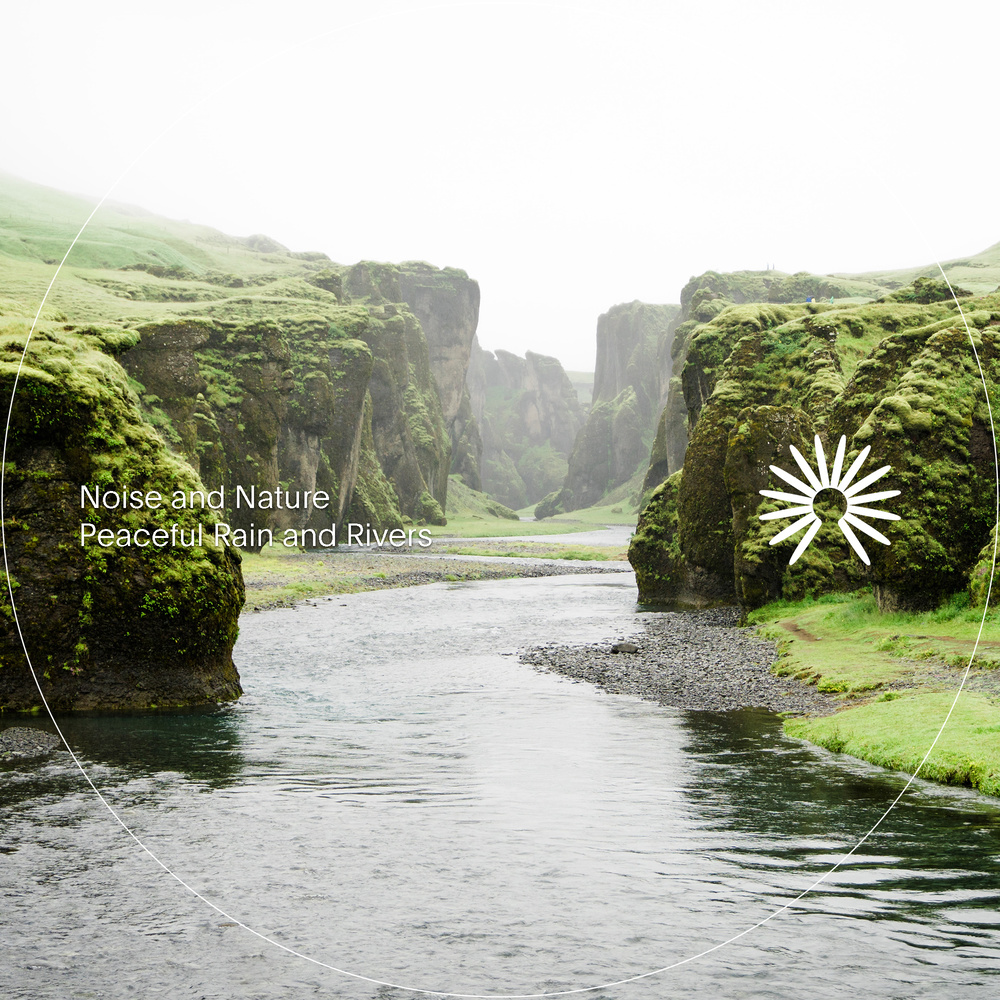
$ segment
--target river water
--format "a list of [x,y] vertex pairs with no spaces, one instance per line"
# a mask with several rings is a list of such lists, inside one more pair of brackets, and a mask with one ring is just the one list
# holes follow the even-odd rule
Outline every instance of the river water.
[[[632,574],[424,586],[341,597],[245,618],[236,654],[247,694],[238,705],[215,711],[65,719],[65,730],[98,787],[149,849],[225,915],[192,896],[135,846],[61,753],[40,769],[0,771],[0,996],[15,998],[396,998],[413,994],[356,980],[285,952],[239,926],[239,922],[323,963],[374,979],[435,991],[483,994],[533,993],[596,986],[680,962],[745,930],[806,889],[870,828],[904,782],[900,776],[784,738],[778,720],[764,712],[691,713],[606,694],[518,663],[516,648],[543,642],[585,642],[626,635],[636,624]],[[1000,993],[1000,801],[920,782],[848,863],[790,909],[725,947],[654,977],[582,995],[606,998],[992,998]]]

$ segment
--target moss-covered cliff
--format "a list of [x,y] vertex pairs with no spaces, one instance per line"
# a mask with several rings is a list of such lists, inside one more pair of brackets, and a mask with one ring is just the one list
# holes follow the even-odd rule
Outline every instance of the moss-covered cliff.
[[[650,491],[683,464],[689,436],[704,396],[704,386],[685,384],[684,378],[706,381],[700,369],[706,364],[710,372],[725,358],[729,339],[720,342],[714,334],[708,343],[699,343],[704,326],[731,306],[758,303],[781,305],[836,302],[842,307],[880,298],[929,304],[948,294],[937,265],[923,268],[855,275],[800,272],[790,275],[776,270],[723,273],[708,271],[689,280],[680,293],[681,305],[669,343],[669,362],[661,356],[662,408],[643,486]],[[972,257],[950,261],[941,265],[954,285],[967,285],[976,295],[992,292],[1000,275],[1000,244]]]
[[[630,552],[643,601],[703,603],[738,600],[745,606],[871,583],[884,609],[927,607],[964,586],[995,521],[992,437],[976,355],[991,387],[999,376],[995,327],[1000,323],[1000,295],[969,302],[965,311],[976,353],[948,291],[917,284],[871,304],[731,304],[677,334],[685,339],[686,357],[680,379],[690,440],[681,470],[656,490],[642,516]],[[901,492],[888,507],[902,519],[891,523],[889,547],[863,536],[871,566],[860,561],[837,526],[839,515],[828,514],[817,537],[792,568],[787,565],[801,534],[769,545],[790,520],[760,520],[759,515],[788,507],[787,503],[760,497],[759,489],[788,490],[768,469],[773,465],[801,476],[791,451],[793,445],[815,468],[814,439],[818,435],[830,464],[842,434],[848,440],[844,469],[870,445],[867,469],[891,465],[876,489]]]
[[[403,519],[442,520],[454,441],[476,436],[463,422],[465,372],[478,317],[479,288],[463,271],[423,263],[338,265],[321,252],[294,253],[265,236],[241,237],[107,205],[81,236],[50,295],[50,303],[77,321],[106,322],[140,331],[141,341],[126,360],[147,414],[174,450],[190,459],[209,485],[253,484],[263,488],[324,489],[337,495],[337,523],[347,518],[358,481],[369,500],[360,506],[378,527],[395,527]],[[24,302],[38,301],[46,286],[58,247],[69,245],[90,207],[82,200],[7,177],[1,181],[14,209],[3,232],[20,234],[19,240],[0,240],[0,271],[7,293]],[[321,527],[319,515],[258,512],[257,527]],[[234,525],[249,518],[231,509]],[[371,434],[362,431],[367,407]]]
[[575,391],[558,359],[529,352],[522,358],[505,351],[486,352],[475,342],[473,348],[467,380],[470,402],[471,425],[481,437],[481,488],[506,506],[518,509],[535,502],[561,485],[568,470],[567,460],[584,417]]
[[[335,282],[327,300],[313,303],[318,312],[244,321],[218,318],[177,319],[139,326],[140,343],[123,358],[153,420],[212,486],[225,485],[230,496],[238,485],[294,491],[322,489],[337,498],[335,519],[320,511],[229,511],[233,525],[278,528],[340,528],[353,508],[378,528],[397,527],[405,516],[419,522],[442,523],[451,451],[422,325],[404,303],[389,303],[377,286],[368,286],[368,299],[346,301],[350,294]],[[367,265],[351,268],[346,285],[357,292]],[[391,266],[378,265],[378,272],[388,284]],[[366,499],[354,506],[354,490],[360,489]],[[321,281],[331,285],[330,269]]]
[[674,331],[663,353],[669,352],[669,366],[661,357],[661,410],[644,482],[644,489],[652,490],[669,474],[680,469],[683,463],[690,431],[705,398],[705,391],[715,369],[724,360],[730,346],[730,338],[713,333],[706,335],[702,328],[731,306],[752,303],[788,304],[858,296],[873,297],[887,293],[889,287],[861,278],[850,278],[801,272],[791,275],[776,271],[744,271],[729,273],[709,271],[690,279],[680,293],[681,307],[674,321]]
[[645,470],[655,430],[657,415],[671,375],[670,351],[674,320],[680,309],[674,305],[653,305],[637,301],[615,306],[598,318],[594,392],[591,408],[570,454],[566,478],[558,491],[546,497],[536,509],[537,518],[596,504],[610,491],[636,477]]
[[[0,399],[6,412],[17,379],[4,474],[5,554],[15,597],[13,607],[5,584],[0,610],[5,626],[0,637],[0,708],[28,709],[41,703],[18,637],[20,632],[49,703],[54,709],[125,708],[204,703],[236,698],[241,692],[231,654],[244,593],[238,551],[215,544],[212,526],[218,518],[209,510],[170,507],[129,509],[81,506],[81,485],[108,491],[157,491],[166,499],[176,490],[197,491],[205,488],[192,469],[169,452],[142,414],[124,371],[113,357],[135,345],[137,335],[111,327],[43,322],[32,338],[18,378],[18,365],[30,322],[9,315],[0,321]],[[116,534],[82,538],[82,523]],[[156,536],[139,533],[163,529],[166,544],[143,544]],[[128,531],[137,544],[97,544],[121,540],[119,531]]]
[[[224,489],[227,503],[219,513],[168,512],[185,534],[222,518],[235,529],[328,529],[354,519],[383,530],[412,521],[443,524],[453,435],[460,438],[466,365],[478,315],[479,287],[463,272],[422,263],[337,265],[322,253],[294,253],[264,236],[242,238],[107,205],[80,236],[48,297],[50,322],[35,337],[19,390],[6,475],[8,546],[19,610],[36,659],[46,672],[56,707],[108,707],[190,703],[238,696],[240,686],[230,656],[242,591],[238,552],[213,548],[71,547],[81,520],[72,492],[88,481],[142,489]],[[91,208],[84,200],[5,177],[0,182],[9,208],[0,240],[0,278],[10,361],[58,261]],[[7,603],[0,686],[3,705],[34,705]],[[233,503],[237,487],[272,493],[327,492],[331,508],[253,509]],[[101,512],[92,517],[96,530],[107,527],[157,528],[165,512]]]
[[[426,341],[426,361],[432,375],[451,455],[451,471],[466,475],[479,467],[475,428],[469,426],[468,397],[466,377],[478,322],[480,295],[479,285],[458,268],[437,268],[424,262],[409,261],[401,264],[361,262],[344,273],[343,285],[349,295],[373,304],[404,303],[416,319]],[[446,469],[443,478],[438,478],[432,491],[441,506],[445,505],[448,473]]]

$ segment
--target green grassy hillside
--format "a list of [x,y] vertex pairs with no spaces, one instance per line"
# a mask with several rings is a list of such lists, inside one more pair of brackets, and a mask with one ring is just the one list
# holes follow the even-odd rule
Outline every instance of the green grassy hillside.
[[[167,219],[133,206],[109,203],[102,206],[73,249],[54,292],[54,304],[71,307],[75,315],[88,320],[139,320],[189,310],[192,302],[258,297],[265,286],[283,278],[304,277],[318,273],[327,259],[324,254],[293,254],[263,235],[237,239],[209,227]],[[27,302],[38,300],[52,275],[51,266],[59,263],[97,201],[57,191],[0,173],[0,258],[5,296]],[[292,285],[292,296],[315,301],[315,293]]]
[[[940,262],[950,284],[967,289],[976,295],[984,295],[997,290],[1000,285],[1000,242],[970,256]],[[931,263],[922,266],[893,270],[868,272],[861,274],[835,276],[847,279],[869,281],[891,292],[911,284],[918,278],[940,279],[941,274],[936,264]]]
[[[319,252],[292,252],[266,236],[232,237],[208,227],[166,219],[129,205],[102,205],[70,253],[47,301],[46,316],[52,320],[106,324],[140,333],[140,346],[124,359],[147,418],[162,432],[169,446],[218,483],[254,479],[274,487],[301,477],[301,461],[318,434],[323,458],[308,458],[307,488],[316,475],[338,498],[337,522],[349,517],[395,525],[402,519],[440,521],[446,499],[449,445],[425,335],[401,288],[415,286],[422,296],[446,300],[475,286],[463,272],[422,264],[341,266]],[[60,261],[93,208],[94,202],[0,174],[0,315],[32,317]]]

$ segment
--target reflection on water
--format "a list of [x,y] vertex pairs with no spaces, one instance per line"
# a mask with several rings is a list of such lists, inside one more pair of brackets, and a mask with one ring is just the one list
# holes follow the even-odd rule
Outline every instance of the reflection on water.
[[[777,891],[794,895],[837,865],[841,866],[795,907],[840,927],[851,926],[861,948],[870,936],[911,963],[961,966],[971,985],[977,976],[1000,970],[997,905],[1000,900],[1000,810],[996,801],[971,792],[919,782],[872,837],[851,857],[844,856],[878,820],[908,777],[884,773],[861,762],[784,740],[778,720],[763,712],[689,713],[682,723],[691,735],[685,747],[701,765],[697,787],[687,790],[706,820],[702,833],[718,835],[716,857],[770,882]],[[942,955],[915,957],[911,949],[929,948]],[[831,783],[829,766],[835,762],[839,779]],[[885,921],[885,927],[873,930],[871,921]]]
[[[595,690],[524,666],[512,654],[517,647],[546,641],[585,642],[625,633],[635,624],[634,583],[628,574],[414,588],[357,595],[247,618],[236,654],[248,695],[237,706],[211,712],[69,720],[66,732],[102,788],[141,838],[196,889],[238,919],[319,960],[379,979],[455,992],[529,992],[594,985],[682,960],[766,917],[815,882],[869,829],[901,786],[900,777],[788,740],[768,713],[684,713]],[[0,870],[3,874],[1,977],[17,997],[402,997],[408,994],[346,979],[271,948],[195,900],[136,849],[58,755],[37,771],[0,774]],[[728,948],[654,978],[590,994],[631,999],[669,997],[990,997],[1000,968],[1000,809],[993,799],[922,784],[846,864],[787,912]]]
[[224,787],[240,779],[241,761],[239,750],[241,740],[240,729],[231,706],[217,708],[191,709],[151,713],[125,713],[103,716],[95,714],[61,718],[60,726],[74,751],[92,761],[111,768],[129,769],[134,773],[141,768],[148,773],[174,772],[212,787]]
[[[90,773],[100,773],[105,780],[112,776],[127,775],[131,780],[167,773],[213,788],[221,788],[240,780],[241,762],[239,751],[240,735],[232,707],[170,710],[157,713],[127,712],[109,715],[85,713],[60,717],[59,723],[64,735]],[[66,766],[68,754],[60,753],[40,768],[7,763],[0,772],[0,813],[23,802],[30,802],[40,796],[78,791],[81,779],[77,769]],[[38,723],[45,731],[55,731],[46,719]]]

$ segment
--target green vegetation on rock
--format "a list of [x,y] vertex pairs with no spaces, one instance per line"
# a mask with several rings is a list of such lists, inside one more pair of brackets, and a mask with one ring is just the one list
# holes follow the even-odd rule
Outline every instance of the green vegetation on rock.
[[563,483],[568,467],[567,460],[584,418],[574,389],[558,360],[528,351],[523,359],[501,349],[491,354],[474,343],[467,378],[472,419],[479,435],[482,454],[480,484],[483,490],[510,507],[520,508],[536,502]]
[[[103,206],[75,246],[51,294],[50,316],[139,331],[139,342],[123,359],[147,417],[173,449],[186,458],[211,488],[255,485],[262,489],[325,490],[337,499],[333,516],[285,511],[261,512],[258,518],[230,508],[225,516],[237,527],[320,529],[345,523],[357,487],[365,495],[357,505],[380,528],[442,515],[423,495],[444,511],[451,456],[449,421],[454,422],[478,314],[479,288],[463,271],[421,263],[337,265],[320,253],[293,253],[263,235],[237,239],[204,227],[163,219],[128,206]],[[0,273],[17,312],[42,296],[53,269],[91,210],[87,201],[4,176],[0,183],[9,210],[0,230]],[[370,433],[365,433],[366,398],[369,402]]]
[[487,494],[470,489],[462,481],[460,476],[456,474],[451,477],[449,488],[449,507],[448,511],[450,519],[460,518],[499,519],[520,523],[518,513],[495,500]]
[[[962,318],[955,305],[923,287],[867,304],[729,305],[707,322],[677,332],[686,338],[686,358],[681,381],[691,437],[670,506],[655,492],[640,522],[632,554],[644,602],[740,602],[747,607],[871,583],[883,609],[931,607],[964,585],[996,520],[992,437],[977,357],[991,391],[999,376],[995,327],[1000,324],[1000,294],[970,302]],[[832,519],[824,522],[819,537],[792,568],[788,564],[797,536],[772,546],[769,541],[789,522],[759,520],[760,515],[788,506],[759,496],[760,489],[786,489],[768,472],[771,465],[796,472],[792,446],[814,463],[814,436],[820,436],[829,463],[843,434],[848,439],[845,469],[870,445],[872,468],[892,466],[877,489],[901,491],[888,508],[902,518],[891,525],[892,546],[868,543],[871,566],[862,565]],[[654,546],[643,541],[655,531],[663,542]]]
[[[972,261],[945,265],[954,291],[934,273],[844,277],[765,273],[707,274],[692,280],[681,295],[683,312],[673,339],[675,369],[650,459],[646,501],[629,551],[642,601],[657,604],[741,603],[753,624],[768,624],[783,653],[775,668],[843,698],[844,708],[829,718],[789,720],[788,732],[887,767],[914,771],[944,720],[976,641],[995,558],[996,474],[989,405],[1000,375],[997,334],[1000,323],[1000,244],[976,259],[979,283],[968,282]],[[824,523],[792,567],[788,563],[806,527],[775,545],[769,544],[792,520],[759,518],[795,504],[761,497],[760,489],[793,490],[770,472],[772,466],[802,477],[792,447],[816,468],[814,439],[819,436],[829,468],[841,436],[846,437],[845,470],[870,447],[860,478],[889,465],[872,490],[900,492],[871,505],[899,515],[900,520],[874,522],[891,539],[888,547],[860,534],[871,564],[860,560],[837,526],[844,500],[837,490],[818,493],[814,502]],[[995,795],[1000,789],[1000,764],[994,736],[1000,727],[1000,633],[991,610],[966,688],[921,775],[934,780],[966,784]]]
[[671,345],[678,309],[677,305],[653,305],[636,301],[615,306],[598,318],[596,366],[592,404],[582,429],[576,437],[562,487],[543,499],[536,509],[536,518],[604,503],[610,493],[628,482],[630,494],[638,494],[656,431],[656,416],[665,399],[672,372]]
[[[0,643],[0,708],[26,710],[41,703],[17,634],[21,634],[50,706],[55,709],[120,708],[203,703],[237,698],[241,692],[231,654],[244,595],[239,553],[214,542],[215,513],[197,508],[174,509],[168,502],[174,491],[204,491],[195,471],[168,451],[161,437],[143,417],[125,372],[114,358],[136,343],[137,335],[107,326],[43,322],[36,330],[20,363],[31,321],[7,316],[0,327],[0,395],[6,410],[17,379],[4,476],[6,557],[13,568],[16,614],[5,594],[1,610],[6,624]],[[108,491],[158,491],[166,503],[157,510],[81,506],[81,486]],[[100,545],[96,536],[81,544],[83,522],[113,532],[163,529],[170,537],[170,545]]]
[[[125,206],[105,205],[78,239],[50,295],[17,392],[17,432],[6,470],[9,551],[17,555],[15,590],[58,707],[116,707],[189,703],[238,696],[239,686],[230,655],[242,593],[238,552],[206,548],[148,551],[80,548],[72,492],[89,481],[132,487],[225,490],[227,506],[219,512],[169,512],[185,532],[220,517],[237,529],[340,529],[349,519],[390,530],[407,522],[444,524],[453,430],[478,313],[479,288],[463,271],[418,262],[340,266],[321,253],[293,253],[264,235],[238,238]],[[18,349],[54,270],[93,207],[83,199],[0,176],[6,214],[0,225],[0,271],[9,392]],[[7,601],[1,689],[7,705],[33,705]],[[328,492],[330,509],[253,509],[233,503],[237,486],[270,493]],[[156,527],[163,511],[123,513],[125,525]],[[101,512],[101,527],[119,523],[111,512]]]
[[[759,303],[805,305],[818,313],[822,302],[842,308],[882,299],[922,304],[954,300],[936,265],[923,268],[853,275],[819,275],[802,272],[791,275],[776,271],[719,273],[711,270],[691,279],[681,292],[681,311],[671,338],[669,366],[660,366],[669,376],[644,486],[647,493],[682,466],[693,421],[689,410],[699,411],[705,394],[693,391],[702,375],[701,365],[713,366],[711,337],[700,345],[702,355],[689,358],[693,339],[706,335],[702,327],[721,315],[729,306]],[[988,294],[1000,287],[1000,243],[972,257],[945,262],[941,265],[957,297]]]

